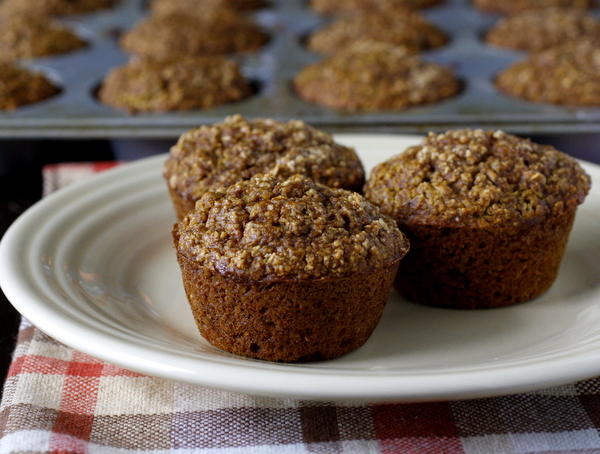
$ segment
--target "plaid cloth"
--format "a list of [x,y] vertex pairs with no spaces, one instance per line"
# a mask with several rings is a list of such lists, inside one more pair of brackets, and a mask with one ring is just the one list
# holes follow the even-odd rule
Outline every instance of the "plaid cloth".
[[[109,454],[214,453],[232,454],[269,453],[347,453],[476,454],[530,453],[543,454],[600,454],[600,377],[546,390],[486,399],[406,404],[347,404],[279,399],[233,393],[164,380],[131,372],[93,358],[57,342],[23,320],[0,407],[0,453],[105,453]],[[44,168],[45,193],[72,180],[109,167],[115,163],[54,165]]]

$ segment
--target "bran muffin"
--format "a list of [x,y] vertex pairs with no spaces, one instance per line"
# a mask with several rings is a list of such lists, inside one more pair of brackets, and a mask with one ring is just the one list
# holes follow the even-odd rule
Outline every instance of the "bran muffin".
[[116,0],[37,0],[33,1],[29,0],[2,0],[0,3],[0,16],[4,17],[10,15],[17,13],[23,13],[31,15],[54,16],[66,16],[90,13],[111,8],[116,4]]
[[132,57],[126,64],[111,70],[104,80],[98,92],[98,99],[103,103],[133,113],[144,111],[164,112],[197,109],[206,109],[246,99],[254,93],[252,87],[242,74],[236,62],[221,56],[210,55],[197,57],[182,57],[166,59],[158,59],[147,57]]
[[558,8],[553,7],[540,10],[527,10],[501,19],[485,34],[485,41],[489,44],[497,47],[521,51],[540,51],[566,42],[583,38],[589,38],[600,42],[600,21],[586,10]]
[[184,219],[173,227],[174,243],[187,297],[200,333],[211,344],[231,353],[270,361],[291,362],[333,359],[362,346],[378,324],[389,294],[398,264],[408,249],[408,243],[393,221],[358,193],[324,186],[307,177],[296,175],[284,180],[267,174],[256,176],[228,187],[206,192]]
[[209,189],[230,186],[241,180],[246,180],[257,174],[266,173],[284,178],[296,174],[302,174],[330,187],[360,191],[364,182],[364,169],[354,149],[336,143],[330,135],[297,120],[284,123],[268,119],[257,119],[249,121],[238,115],[228,117],[221,123],[198,127],[182,135],[172,148],[164,166],[163,173],[179,219],[194,207],[197,200]]
[[443,0],[347,0],[343,1],[335,0],[310,0],[310,8],[321,14],[330,15],[344,13],[351,13],[361,11],[386,10],[393,10],[399,7],[404,8],[417,9],[428,8],[443,3]]
[[245,12],[263,8],[267,6],[266,2],[262,0],[153,0],[149,2],[149,9],[154,14],[163,14],[175,12],[185,12],[183,13],[207,11],[207,9],[224,8],[228,8],[235,11]]
[[438,102],[456,95],[461,90],[461,84],[451,69],[422,59],[415,51],[407,47],[374,41],[357,41],[343,50],[316,63],[306,66],[294,78],[292,82],[293,88],[297,95],[306,102],[346,112],[360,112],[402,109],[408,107]]
[[43,56],[51,56],[66,53],[86,47],[87,43],[71,30],[58,22],[48,17],[27,15],[22,13],[0,18],[0,60],[7,60],[30,59]]
[[587,9],[596,5],[596,0],[504,0],[500,1],[496,0],[473,0],[473,5],[480,10],[490,13],[503,14],[512,14],[531,9],[538,10],[550,7],[575,8],[580,9]]
[[416,50],[426,50],[444,46],[448,41],[448,37],[438,27],[427,21],[421,13],[404,8],[399,9],[385,13],[374,11],[343,15],[324,27],[313,32],[307,39],[307,48],[315,52],[326,54],[331,54],[339,51],[350,44],[359,40],[373,40],[406,46]]
[[600,42],[588,39],[583,39],[576,41],[572,41],[530,55],[526,58],[516,62],[500,72],[494,80],[495,87],[501,92],[510,96],[534,102],[570,106],[592,107],[600,105]]
[[529,300],[545,292],[555,280],[578,205],[582,203],[590,188],[591,180],[574,159],[550,146],[539,145],[525,139],[499,131],[466,130],[435,134],[431,133],[418,145],[410,148],[375,167],[365,186],[365,196],[395,220],[411,242],[411,250],[402,261],[394,284],[397,291],[413,302],[440,307],[464,309],[500,307]]
[[11,111],[16,109],[17,107],[42,101],[52,97],[59,93],[59,89],[41,73],[22,67],[10,62],[0,62],[0,110]]
[[189,12],[174,12],[166,14],[151,14],[122,35],[120,43],[122,49],[133,54],[164,58],[181,55],[191,56],[229,54],[257,51],[269,41],[269,35],[254,22],[226,8],[219,8],[196,14]]

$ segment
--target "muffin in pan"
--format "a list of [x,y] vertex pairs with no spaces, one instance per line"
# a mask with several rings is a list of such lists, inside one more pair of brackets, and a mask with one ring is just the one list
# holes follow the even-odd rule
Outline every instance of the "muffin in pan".
[[501,14],[512,14],[526,10],[538,10],[551,7],[575,8],[582,9],[587,9],[597,5],[595,0],[505,0],[501,1],[495,0],[473,0],[473,6],[485,12]]
[[31,15],[56,16],[67,16],[85,14],[107,9],[113,7],[117,2],[114,0],[38,0],[34,1],[26,0],[2,0],[0,3],[0,17],[11,15],[17,13],[23,13]]
[[324,186],[298,174],[284,180],[270,175],[257,175],[228,187],[206,192],[191,211],[173,229],[173,238],[186,294],[200,333],[212,345],[235,354],[269,361],[292,362],[333,359],[360,347],[368,340],[381,318],[398,265],[408,249],[408,243],[393,221],[358,193]]
[[62,54],[85,48],[87,44],[84,40],[71,30],[53,19],[48,17],[18,13],[0,19],[0,60],[9,60],[30,59],[45,56],[50,56]]
[[195,206],[196,201],[209,189],[230,186],[241,180],[247,180],[257,174],[269,174],[281,177],[302,174],[330,187],[360,191],[365,179],[363,167],[354,149],[336,143],[331,135],[310,126],[299,120],[292,120],[286,123],[267,119],[257,119],[249,121],[238,114],[227,118],[223,122],[199,127],[185,133],[171,149],[164,166],[163,173],[177,213],[180,219]]
[[397,8],[402,8],[419,9],[431,7],[443,3],[443,0],[348,0],[344,1],[334,0],[310,0],[310,8],[321,14],[328,15],[353,12],[362,11],[371,11],[379,9],[384,10],[393,10]]
[[122,35],[120,41],[121,48],[129,53],[160,58],[166,58],[178,55],[194,56],[231,54],[257,51],[265,45],[270,39],[269,34],[253,21],[227,8],[219,8],[195,13],[191,12],[173,12],[165,14],[152,14],[140,21]]
[[540,51],[554,46],[561,45],[569,41],[587,38],[600,42],[600,21],[588,11],[580,9],[562,8],[553,7],[540,10],[527,10],[501,19],[486,33],[485,38],[486,43],[501,48],[531,52]]
[[20,66],[14,62],[0,62],[0,110],[8,111],[12,111],[21,106],[36,103],[54,97],[60,92],[59,88],[44,75],[42,73]]
[[591,107],[600,106],[600,43],[596,40],[586,38],[573,41],[538,52],[531,54],[526,58],[516,62],[499,72],[494,81],[495,87],[501,92],[510,96],[538,103],[543,103],[567,106],[584,106]]
[[438,134],[431,133],[418,145],[412,147],[375,167],[365,186],[365,196],[386,214],[394,218],[411,243],[411,250],[402,261],[394,284],[397,291],[413,302],[440,307],[462,309],[499,307],[526,301],[544,293],[556,278],[578,206],[584,201],[591,184],[590,178],[574,159],[550,146],[537,145],[529,140],[502,132],[464,129]]
[[103,103],[133,113],[144,111],[152,111],[159,112],[198,109],[205,109],[245,99],[252,95],[254,91],[250,83],[242,74],[236,62],[221,56],[212,55],[197,57],[183,57],[164,59],[134,56],[126,64],[111,70],[104,80],[98,92],[98,99]]
[[418,53],[407,47],[372,40],[358,41],[321,61],[304,67],[293,79],[293,89],[300,98],[309,103],[347,112],[363,112],[402,109],[409,107],[437,102],[454,96],[461,91],[461,83],[450,68],[422,59]]
[[339,51],[356,41],[368,39],[406,46],[416,50],[425,50],[444,46],[448,41],[446,34],[433,24],[426,20],[420,12],[403,8],[388,12],[370,11],[352,14],[342,15],[329,24],[313,32],[307,39],[307,47],[312,51],[325,54],[331,54]]

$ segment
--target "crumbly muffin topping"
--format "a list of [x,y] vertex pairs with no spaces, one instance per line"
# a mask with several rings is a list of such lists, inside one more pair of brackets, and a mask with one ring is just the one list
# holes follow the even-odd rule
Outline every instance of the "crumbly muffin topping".
[[3,19],[0,24],[0,60],[12,60],[33,58],[43,56],[61,54],[85,47],[87,43],[71,30],[56,21],[46,17],[26,14],[13,14]]
[[591,180],[574,159],[550,146],[539,145],[525,139],[499,131],[485,131],[464,129],[438,134],[430,133],[420,145],[411,147],[375,168],[365,186],[366,197],[399,222],[448,226],[485,227],[491,225],[516,226],[554,214],[559,214],[582,203],[590,188]]
[[531,55],[527,58],[513,64],[498,74],[494,85],[502,92],[508,95],[536,102],[573,106],[600,106],[600,47],[597,41],[586,39],[582,39],[578,41],[571,41]]
[[258,175],[251,179],[238,183],[228,188],[209,191],[196,204],[196,208],[173,228],[178,250],[210,272],[232,277],[261,281],[339,277],[388,267],[405,255],[408,249],[408,242],[393,220],[381,214],[380,210],[357,193],[321,185],[306,177],[298,175],[283,180],[269,175]]
[[64,16],[89,13],[96,11],[111,8],[116,2],[113,0],[38,0],[34,1],[26,0],[3,0],[0,4],[0,16],[6,16],[18,13],[26,13],[32,15],[59,16]]
[[368,111],[379,111],[389,109],[398,109],[435,102],[451,97],[459,92],[461,86],[453,71],[434,62],[425,61],[412,49],[378,41],[369,40],[356,42],[318,63],[306,66],[294,77],[293,86],[299,97],[308,102],[347,112]]
[[580,9],[553,8],[539,10],[529,10],[501,19],[495,26],[490,29],[485,38],[487,43],[499,47],[517,50],[538,51],[573,40],[583,37],[589,37],[596,40],[600,40],[600,21],[590,13]]
[[180,57],[166,60],[134,56],[127,64],[113,69],[106,77],[98,93],[98,97],[103,103],[123,109],[131,113],[142,111],[168,111],[198,109],[205,109],[244,99],[252,95],[252,88],[241,72],[236,62],[220,56]]
[[151,14],[121,36],[120,44],[124,50],[133,54],[151,56],[158,58],[167,58],[177,55],[199,56],[204,55],[219,55],[257,51],[269,41],[269,35],[251,20],[227,8],[210,8],[206,10],[184,12],[178,11],[166,14]]
[[372,11],[376,9],[391,10],[398,8],[405,8],[418,9],[430,7],[442,3],[443,0],[346,0],[342,1],[336,0],[310,0],[310,6],[317,12],[323,14],[333,14],[363,11]]
[[168,185],[178,193],[190,199],[197,199],[210,188],[230,186],[241,180],[247,180],[256,174],[267,173],[281,177],[302,174],[328,186],[360,189],[364,181],[364,169],[354,149],[336,143],[330,135],[297,120],[284,123],[268,119],[259,119],[248,121],[239,115],[228,117],[222,123],[196,128],[182,135],[170,151],[170,155],[165,164],[163,173]]
[[268,4],[263,0],[150,0],[148,6],[152,13],[157,13],[162,14],[176,12],[189,12],[195,10],[206,11],[207,9],[222,8],[227,8],[239,11],[250,11],[262,8]]
[[357,14],[343,15],[328,25],[316,31],[308,38],[307,46],[311,51],[330,54],[339,50],[358,40],[371,39],[405,46],[418,50],[426,50],[442,46],[447,43],[448,38],[438,27],[427,21],[420,12],[404,8],[400,8],[390,12],[368,11]]
[[48,80],[43,74],[31,71],[23,67],[18,66],[9,62],[0,62],[0,109],[3,110],[11,111],[20,106],[41,101],[56,95],[59,91],[57,87]]
[[501,1],[495,0],[473,0],[473,5],[477,8],[486,12],[504,14],[511,14],[530,9],[535,10],[552,7],[575,8],[582,9],[586,9],[594,6],[595,0],[505,0]]

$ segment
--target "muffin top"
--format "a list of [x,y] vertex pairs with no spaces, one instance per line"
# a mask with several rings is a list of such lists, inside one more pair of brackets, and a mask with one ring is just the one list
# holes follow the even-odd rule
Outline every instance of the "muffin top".
[[407,8],[416,9],[427,8],[442,3],[444,0],[346,0],[342,1],[336,0],[310,0],[310,7],[320,14],[335,14],[362,11],[371,11],[379,9],[384,10],[392,10],[396,8]]
[[497,89],[508,95],[536,102],[572,106],[600,106],[600,48],[598,41],[588,38],[572,41],[531,54],[525,59],[515,62],[499,73],[494,82]]
[[420,145],[411,147],[375,168],[365,186],[365,196],[400,223],[432,224],[444,227],[464,227],[483,228],[494,225],[506,227],[517,226],[569,210],[582,203],[591,185],[590,177],[585,173],[574,159],[550,146],[535,144],[529,140],[502,132],[464,129],[438,134],[430,133]]
[[540,10],[527,10],[502,19],[486,34],[485,39],[487,43],[498,47],[516,50],[533,51],[538,51],[573,40],[583,37],[589,37],[600,41],[600,21],[590,13],[582,9],[548,8]]
[[472,0],[474,6],[480,10],[492,13],[505,14],[512,14],[526,10],[540,10],[545,8],[554,7],[573,8],[586,9],[595,5],[595,0],[504,0],[500,1],[496,0]]
[[96,11],[110,8],[116,3],[115,0],[38,0],[34,1],[26,0],[3,0],[0,4],[0,16],[5,16],[17,13],[26,13],[32,15],[59,16],[65,16],[90,13]]
[[268,119],[259,119],[248,121],[239,115],[228,117],[221,123],[196,128],[182,135],[172,148],[162,171],[171,189],[188,199],[197,199],[210,188],[229,186],[241,180],[246,180],[257,174],[266,173],[286,177],[296,174],[303,174],[331,187],[359,190],[364,182],[364,172],[361,162],[353,149],[336,143],[330,135],[297,120],[284,123]]
[[12,111],[20,106],[37,102],[47,99],[56,95],[60,90],[42,74],[17,65],[10,62],[0,62],[0,110]]
[[61,54],[85,47],[87,43],[71,30],[53,19],[43,16],[32,15],[23,13],[16,13],[2,19],[0,23],[0,60],[9,60],[28,59],[43,56]]
[[173,228],[176,248],[188,258],[195,261],[207,271],[230,277],[255,281],[278,281],[292,279],[312,279],[339,277],[381,269],[389,266],[402,258],[408,250],[408,242],[393,220],[381,214],[379,209],[357,193],[340,189],[329,188],[301,175],[294,175],[285,180],[269,175],[258,175],[249,180],[239,182],[228,188],[208,191],[196,204],[196,208]]
[[420,12],[404,8],[399,8],[396,10],[383,12],[377,11],[367,11],[354,14],[342,15],[329,24],[311,34],[307,41],[307,46],[310,50],[320,53],[330,54],[338,51],[359,40],[369,39],[407,46],[417,50],[425,50],[439,47],[445,45],[448,41],[447,36],[436,26],[428,21]]
[[253,93],[249,83],[243,76],[237,63],[224,57],[215,55],[206,56],[191,57],[181,56],[176,58],[162,59],[134,56],[124,65],[112,69],[105,79],[98,93],[99,99],[104,103],[134,113],[141,111],[168,111],[198,109],[206,109],[247,98]]

